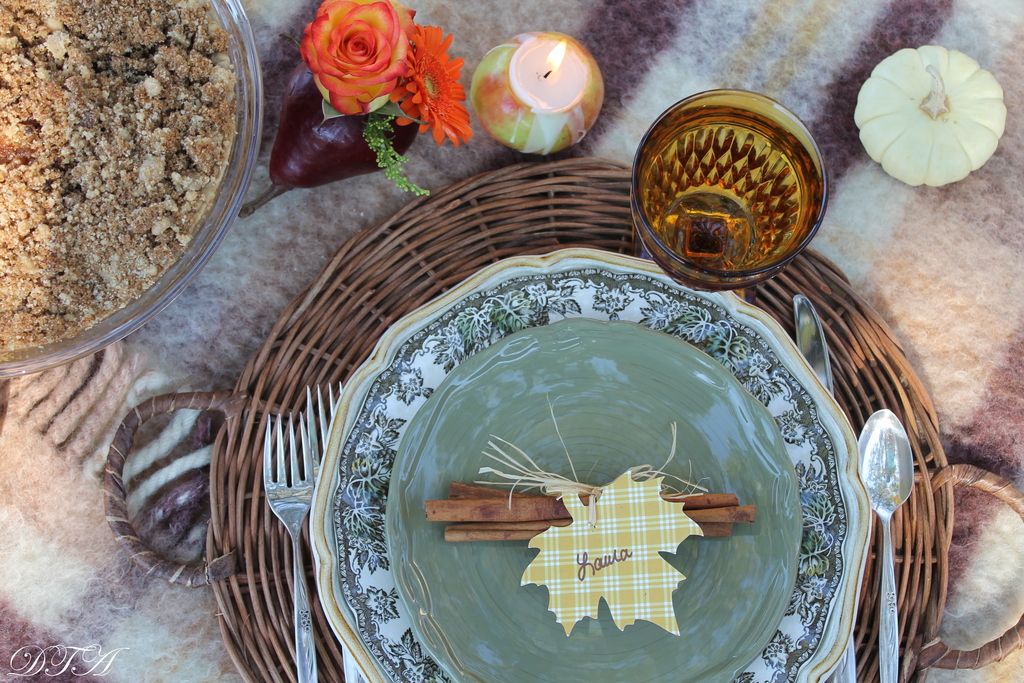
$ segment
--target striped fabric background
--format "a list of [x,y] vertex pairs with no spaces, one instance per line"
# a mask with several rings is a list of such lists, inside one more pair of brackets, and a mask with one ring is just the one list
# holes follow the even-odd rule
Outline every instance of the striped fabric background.
[[[984,466],[1024,486],[1024,135],[1024,3],[1016,0],[477,0],[415,0],[418,20],[456,34],[451,55],[465,59],[464,84],[487,49],[524,30],[557,30],[574,35],[590,48],[606,76],[606,103],[596,126],[580,144],[560,155],[601,156],[628,162],[645,128],[663,109],[686,95],[715,86],[756,90],[779,100],[803,118],[823,148],[833,181],[828,216],[813,246],[837,262],[892,327],[936,400],[949,459]],[[178,300],[124,344],[60,370],[14,380],[0,447],[0,680],[80,680],[75,674],[17,676],[18,657],[32,647],[101,645],[104,652],[120,649],[105,676],[109,681],[240,681],[222,647],[210,591],[175,588],[141,575],[117,548],[103,519],[100,476],[111,433],[129,405],[166,390],[229,388],[284,306],[353,232],[383,220],[409,200],[380,175],[284,194],[249,219],[239,221],[200,277]],[[887,176],[862,150],[852,118],[858,89],[876,63],[899,48],[940,44],[970,54],[1002,84],[1009,113],[1005,135],[990,162],[961,182],[942,188],[911,188]],[[1024,613],[1024,526],[1010,511],[982,495],[959,494],[952,581],[943,634],[954,647],[974,647],[1002,632]],[[187,415],[165,424],[159,443],[130,464],[134,481],[132,505],[153,544],[183,558],[201,551],[208,458],[205,415]],[[312,0],[246,0],[263,56],[267,105],[264,148],[251,193],[262,191],[285,79],[298,59],[294,46],[279,34],[299,35],[316,8]],[[409,178],[429,189],[523,159],[478,131],[464,148],[437,147],[423,135],[410,150]],[[929,681],[1024,681],[1024,654],[975,672],[932,672]],[[194,451],[184,462],[166,455]]]

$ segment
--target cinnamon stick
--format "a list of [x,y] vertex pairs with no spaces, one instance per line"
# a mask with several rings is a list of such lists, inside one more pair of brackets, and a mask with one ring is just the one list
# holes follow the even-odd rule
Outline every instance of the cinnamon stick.
[[[738,497],[731,493],[711,493],[692,495],[662,493],[662,499],[668,502],[681,502],[686,510],[725,507],[738,505]],[[477,499],[482,498],[509,498],[508,491],[480,485],[467,484],[452,480],[449,491],[449,500]],[[515,491],[511,494],[513,498],[548,497],[542,495]]]
[[[518,522],[542,520],[571,519],[571,515],[561,500],[547,496],[513,497],[510,502],[507,498],[467,498],[455,500],[440,500],[426,501],[426,516],[428,521],[445,522]],[[687,516],[697,523],[711,522],[748,523],[756,520],[756,506],[735,506],[700,509],[687,509]]]
[[455,524],[447,526],[445,530],[454,528],[473,531],[481,531],[501,529],[502,530],[519,530],[544,531],[552,527],[562,527],[569,526],[573,523],[573,519],[560,519],[551,521],[540,520],[517,522],[490,522],[468,523]]
[[487,498],[452,500],[437,500],[425,501],[427,521],[454,522],[518,522],[536,520],[551,520],[571,517],[561,500],[546,496],[512,498],[511,504],[505,498]]
[[[449,491],[449,500],[471,499],[482,498],[509,498],[509,491],[486,486],[471,484],[467,484],[456,481],[451,481]],[[531,494],[519,491],[512,491],[512,498],[533,497],[540,497],[540,494]]]
[[[445,539],[450,542],[527,540],[554,526],[568,526],[574,521],[562,501],[550,496],[515,491],[511,493],[501,489],[453,481],[450,485],[449,500],[426,501],[427,520],[458,523],[445,527]],[[726,537],[731,535],[732,523],[748,523],[756,520],[756,506],[739,506],[736,494],[711,493],[689,496],[674,494],[662,495],[663,500],[680,503],[691,519],[699,525],[705,537]],[[581,495],[580,500],[586,505],[589,501]]]
[[445,541],[452,542],[493,541],[510,541],[529,540],[543,531],[534,530],[512,530],[499,528],[484,530],[465,530],[460,527],[465,525],[454,525],[445,528]]
[[[551,522],[540,522],[536,521],[499,523],[495,522],[483,523],[469,523],[449,525],[445,529],[445,540],[449,542],[498,541],[528,540],[541,533],[551,526],[566,526],[572,520],[555,520]],[[726,537],[731,536],[732,524],[727,522],[707,522],[699,524],[705,538]]]

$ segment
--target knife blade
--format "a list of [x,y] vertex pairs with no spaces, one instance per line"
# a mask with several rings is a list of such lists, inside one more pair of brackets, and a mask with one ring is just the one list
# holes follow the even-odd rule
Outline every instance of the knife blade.
[[[814,372],[830,394],[834,394],[833,378],[827,344],[822,324],[814,306],[806,296],[798,294],[793,297],[795,328],[795,339],[799,350]],[[852,635],[846,649],[837,666],[827,678],[825,683],[856,683],[856,655]]]
[[811,301],[805,296],[797,293],[793,298],[795,325],[795,340],[800,351],[819,379],[829,392],[833,393],[833,380],[826,339],[821,321]]

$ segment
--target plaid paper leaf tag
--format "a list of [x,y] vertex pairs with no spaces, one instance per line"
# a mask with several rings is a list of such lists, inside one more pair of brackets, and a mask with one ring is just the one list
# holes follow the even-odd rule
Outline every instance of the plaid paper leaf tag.
[[617,627],[621,629],[639,619],[647,620],[676,635],[680,633],[673,608],[672,593],[684,577],[658,553],[675,553],[682,541],[690,535],[703,535],[700,527],[681,511],[681,505],[664,502],[660,497],[661,477],[637,483],[627,471],[603,489],[598,501],[596,526],[591,526],[589,510],[576,496],[565,496],[563,500],[574,521],[567,527],[552,527],[531,540],[530,546],[541,550],[524,572],[521,584],[545,585],[549,592],[549,606],[568,636],[577,621],[588,616],[597,618],[600,597],[604,596]]

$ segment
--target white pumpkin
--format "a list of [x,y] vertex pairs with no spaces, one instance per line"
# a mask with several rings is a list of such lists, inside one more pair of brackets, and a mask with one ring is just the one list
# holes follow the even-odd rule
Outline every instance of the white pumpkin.
[[925,46],[915,49],[902,49],[880,62],[860,90],[854,117],[860,132],[860,139],[869,155],[890,175],[910,185],[940,186],[960,180],[983,165],[993,154],[1004,131],[1006,115],[1002,89],[991,73],[981,69],[977,62],[963,53],[937,46]]

